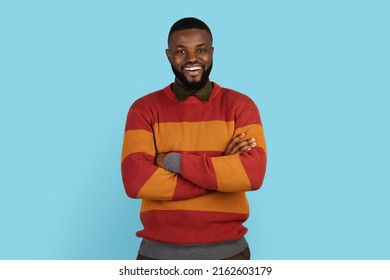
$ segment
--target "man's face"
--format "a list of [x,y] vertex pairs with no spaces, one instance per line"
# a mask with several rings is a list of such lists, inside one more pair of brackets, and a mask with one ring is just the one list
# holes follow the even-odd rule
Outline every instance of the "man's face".
[[171,36],[168,45],[169,49],[165,50],[169,61],[171,63],[172,69],[179,83],[185,88],[191,91],[196,91],[202,88],[208,80],[209,75],[211,71],[213,51],[211,35],[207,31],[200,29],[187,29],[174,32]]

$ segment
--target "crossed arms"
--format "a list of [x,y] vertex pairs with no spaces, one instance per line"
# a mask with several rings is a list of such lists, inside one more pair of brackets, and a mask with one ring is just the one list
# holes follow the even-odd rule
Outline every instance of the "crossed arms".
[[[238,154],[240,154],[246,151],[248,151],[255,147],[257,145],[256,140],[255,138],[245,139],[247,140],[242,140],[242,139],[245,135],[245,133],[241,133],[232,139],[229,144],[224,153],[224,156]],[[155,160],[155,164],[160,167],[166,169],[166,164],[164,164],[164,160],[167,154],[168,153],[161,153],[156,155]]]
[[122,177],[126,192],[129,197],[152,200],[180,200],[198,197],[213,191],[226,192],[238,192],[255,190],[260,188],[265,174],[266,158],[266,151],[263,131],[259,115],[256,107],[252,106],[245,110],[245,114],[241,114],[235,119],[236,128],[233,136],[222,155],[213,157],[204,155],[197,155],[185,152],[180,153],[180,172],[171,172],[165,169],[164,161],[168,154],[156,152],[154,133],[149,119],[133,108],[129,111],[123,145],[121,166],[122,172]]

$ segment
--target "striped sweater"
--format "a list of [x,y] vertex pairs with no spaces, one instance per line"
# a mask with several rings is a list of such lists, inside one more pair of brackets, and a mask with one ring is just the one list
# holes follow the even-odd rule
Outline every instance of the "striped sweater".
[[[155,241],[179,244],[203,244],[232,241],[243,237],[248,230],[242,225],[248,219],[249,207],[245,192],[259,189],[264,178],[266,165],[266,148],[262,125],[257,107],[249,97],[235,91],[221,87],[215,83],[208,102],[191,96],[183,102],[178,101],[170,86],[145,96],[134,102],[128,113],[125,130],[121,162],[122,178],[126,192],[129,197],[142,199],[140,218],[144,228],[136,236]],[[172,173],[153,164],[157,153],[178,152],[182,154],[181,165],[181,174]],[[239,155],[222,156],[232,138],[242,132],[246,133],[244,139],[255,138],[257,143],[256,147]]]

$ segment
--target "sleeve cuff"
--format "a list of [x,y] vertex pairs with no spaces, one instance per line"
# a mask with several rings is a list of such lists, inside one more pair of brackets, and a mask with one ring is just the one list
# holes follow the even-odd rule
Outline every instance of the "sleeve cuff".
[[164,159],[164,168],[169,171],[179,174],[181,174],[181,170],[180,168],[182,155],[179,153],[172,152],[167,154]]

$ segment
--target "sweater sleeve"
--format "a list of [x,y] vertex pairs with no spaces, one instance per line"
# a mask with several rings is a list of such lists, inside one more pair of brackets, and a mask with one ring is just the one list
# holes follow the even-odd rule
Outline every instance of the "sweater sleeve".
[[223,192],[236,192],[256,190],[261,187],[265,175],[266,165],[266,147],[263,128],[257,107],[254,104],[247,107],[236,116],[234,136],[244,132],[245,134],[245,139],[256,138],[257,146],[248,151],[238,154],[215,157],[209,157],[205,155],[195,155],[188,153],[183,153],[181,163],[181,173],[184,178],[196,184],[208,189]]
[[155,141],[151,122],[150,118],[131,108],[128,113],[122,150],[121,165],[122,179],[127,195],[132,198],[138,198],[154,200],[182,200],[200,196],[210,191],[191,182],[185,179],[180,175],[168,171],[155,165],[154,160],[156,153]]

